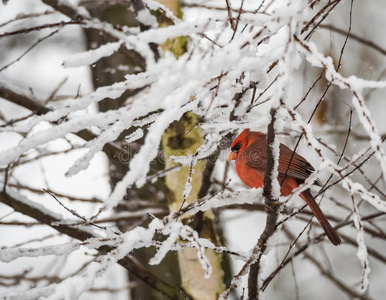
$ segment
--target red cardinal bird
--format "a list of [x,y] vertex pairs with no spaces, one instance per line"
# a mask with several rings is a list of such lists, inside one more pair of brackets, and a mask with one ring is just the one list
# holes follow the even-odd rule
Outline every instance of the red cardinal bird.
[[[266,167],[266,153],[267,147],[266,134],[259,132],[253,132],[246,128],[233,142],[231,146],[231,152],[227,161],[235,160],[237,174],[243,182],[251,188],[258,188],[263,186]],[[296,153],[294,153],[290,166],[288,167],[293,151],[283,144],[280,144],[279,166],[278,169],[278,180],[281,185],[281,194],[284,196],[290,195],[292,191],[305,181],[314,170],[311,164],[301,156]],[[308,205],[324,230],[329,239],[334,245],[338,245],[342,243],[340,237],[330,224],[311,194],[310,188],[300,193],[300,196]],[[321,185],[319,180],[315,184]]]

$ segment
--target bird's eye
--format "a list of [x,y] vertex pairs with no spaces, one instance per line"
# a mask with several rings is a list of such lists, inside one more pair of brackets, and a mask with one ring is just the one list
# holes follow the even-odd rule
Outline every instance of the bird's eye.
[[238,143],[232,147],[231,150],[232,151],[239,151],[240,147],[241,149],[241,145],[242,144]]

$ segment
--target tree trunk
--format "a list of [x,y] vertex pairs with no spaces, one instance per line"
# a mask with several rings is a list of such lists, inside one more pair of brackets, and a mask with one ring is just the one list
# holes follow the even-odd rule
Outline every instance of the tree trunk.
[[[102,86],[107,86],[124,80],[124,75],[145,71],[145,62],[139,53],[122,47],[117,52],[110,56],[99,60],[91,67],[93,84],[95,89]],[[130,4],[115,4],[95,2],[84,2],[92,16],[115,25],[126,26],[139,26],[134,14],[130,9]],[[131,253],[135,258],[148,269],[167,281],[175,284],[179,284],[179,271],[176,253],[171,253],[166,256],[164,263],[157,266],[150,266],[148,263],[149,259],[155,255],[155,248],[144,248]],[[156,184],[144,186],[140,189],[131,188],[127,190],[127,201],[141,199],[158,203],[164,199],[163,192],[164,180],[160,180]],[[133,152],[128,149],[127,153],[123,153],[123,157],[109,156],[109,170],[110,182],[112,189],[121,180],[126,173],[128,168],[128,164]],[[163,295],[151,288],[145,283],[134,276],[128,273],[128,280],[134,283],[135,288],[130,291],[132,299],[165,299]],[[85,31],[88,48],[92,49],[114,40],[97,30],[89,29]],[[112,100],[107,98],[99,103],[99,110],[102,111],[114,110],[122,106],[126,99],[136,93],[136,91],[127,91],[118,99]],[[125,231],[136,225],[140,225],[147,226],[143,222],[131,224],[121,222],[118,225],[121,231]],[[120,136],[118,140],[123,142],[124,137],[134,131],[136,128],[129,128]],[[157,162],[153,167],[154,171],[163,169],[163,163]],[[119,205],[117,209],[128,209],[123,205]]]

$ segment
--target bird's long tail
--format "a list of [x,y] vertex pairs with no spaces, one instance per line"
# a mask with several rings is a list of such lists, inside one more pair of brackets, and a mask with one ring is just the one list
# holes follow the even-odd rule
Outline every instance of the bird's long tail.
[[341,244],[342,242],[338,234],[328,221],[327,219],[318,205],[312,195],[309,189],[300,194],[301,198],[306,202],[321,225],[330,241],[336,246]]

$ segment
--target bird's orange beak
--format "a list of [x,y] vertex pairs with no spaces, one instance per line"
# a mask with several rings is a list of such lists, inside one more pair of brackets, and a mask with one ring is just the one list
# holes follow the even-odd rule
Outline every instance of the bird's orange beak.
[[234,160],[236,159],[237,153],[236,151],[232,151],[229,156],[227,160],[229,161]]

